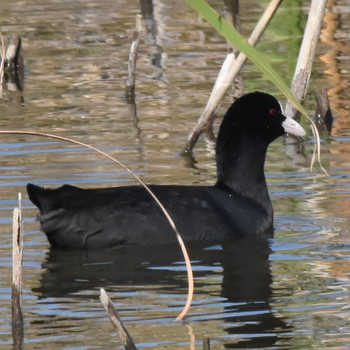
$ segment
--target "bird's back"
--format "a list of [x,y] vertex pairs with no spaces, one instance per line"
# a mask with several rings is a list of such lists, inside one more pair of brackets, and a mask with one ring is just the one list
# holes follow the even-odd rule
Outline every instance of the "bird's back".
[[[66,185],[56,189],[45,189],[36,185],[28,184],[27,188],[30,200],[40,209],[39,221],[52,246],[62,248],[102,248],[119,246],[125,244],[158,244],[176,242],[176,236],[160,208],[146,190],[140,186],[129,186],[100,189],[82,189],[72,186]],[[250,236],[272,236],[272,217],[262,208],[250,200],[228,192],[215,186],[166,186],[154,185],[150,187],[168,211],[185,241],[197,241],[220,242],[226,239]]]

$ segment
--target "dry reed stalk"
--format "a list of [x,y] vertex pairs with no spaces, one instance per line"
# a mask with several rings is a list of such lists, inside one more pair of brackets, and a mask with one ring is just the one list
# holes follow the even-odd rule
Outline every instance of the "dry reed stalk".
[[[201,135],[203,131],[211,127],[215,119],[215,112],[223,98],[232,84],[235,78],[245,63],[247,57],[241,52],[236,59],[234,53],[229,53],[224,61],[206,106],[196,125],[190,134],[187,143],[183,152],[191,152],[200,135]],[[260,38],[269,22],[280,4],[282,0],[271,0],[271,1],[253,31],[248,41],[253,47]]]
[[102,287],[100,290],[100,299],[112,323],[117,330],[120,338],[126,350],[137,350],[137,348],[126,328],[114,307],[108,295],[105,290]]
[[26,135],[39,136],[56,139],[67,142],[71,143],[76,144],[94,151],[99,154],[111,160],[117,164],[121,167],[138,181],[152,197],[160,208],[168,221],[173,230],[175,234],[182,251],[186,265],[188,281],[188,291],[186,303],[181,313],[177,316],[176,320],[178,321],[183,319],[187,313],[189,309],[192,302],[194,290],[194,285],[193,272],[189,256],[183,240],[175,224],[167,210],[152,191],[149,186],[147,186],[141,178],[135,174],[125,165],[110,155],[104,152],[97,148],[85,143],[69,138],[52,134],[42,133],[44,132],[28,131],[18,131],[20,130],[4,131],[0,130],[0,134],[9,134]]
[[141,15],[137,14],[139,15],[136,15],[136,27],[133,34],[133,39],[130,50],[128,65],[128,77],[126,87],[126,95],[128,99],[134,99],[135,88],[136,72],[136,64],[139,44],[141,29],[142,31],[141,19]]
[[15,349],[22,349],[23,345],[24,332],[23,329],[22,297],[22,278],[23,244],[23,225],[22,221],[21,198],[21,194],[19,194],[19,204],[18,208],[15,208],[13,214],[13,268],[12,291],[11,312],[12,310],[12,330],[13,344]]
[[[302,104],[308,89],[308,85],[316,50],[326,6],[328,0],[312,0],[309,11],[308,19],[306,25],[297,63],[291,87],[293,93]],[[298,120],[300,119],[300,113],[290,101],[288,101],[285,108],[285,116]]]
[[22,288],[22,269],[23,247],[23,225],[22,221],[21,198],[21,194],[19,194],[19,207],[14,209],[13,216],[13,281],[13,285],[17,287],[20,291]]
[[[312,68],[323,19],[327,3],[327,0],[312,0],[310,7],[307,21],[302,42],[294,75],[291,86],[292,91],[302,105],[307,92]],[[310,171],[312,171],[316,158],[322,171],[328,176],[328,174],[321,162],[321,155],[320,138],[319,133],[315,124],[310,117],[308,119],[311,125],[311,129],[315,139],[313,154],[310,164]],[[300,117],[300,113],[290,101],[287,101],[285,108],[285,115],[299,121]],[[292,150],[292,153],[296,153],[293,148],[295,143],[293,140],[289,140],[289,146]]]

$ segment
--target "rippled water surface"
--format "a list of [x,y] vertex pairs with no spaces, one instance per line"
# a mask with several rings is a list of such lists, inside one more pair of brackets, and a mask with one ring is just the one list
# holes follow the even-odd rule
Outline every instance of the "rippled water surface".
[[[350,349],[349,217],[350,207],[349,39],[350,5],[346,0],[329,2],[306,104],[311,115],[314,110],[314,90],[327,88],[335,119],[331,136],[323,135],[321,142],[323,164],[330,175],[326,176],[317,168],[310,172],[309,167],[313,146],[311,131],[303,141],[298,156],[291,156],[285,139],[278,139],[270,148],[266,165],[269,187],[275,210],[275,239],[268,241],[243,241],[224,247],[190,247],[196,283],[194,303],[184,323],[173,322],[186,300],[186,270],[178,247],[140,249],[132,248],[111,252],[65,253],[51,251],[35,220],[36,210],[26,197],[24,185],[28,182],[54,186],[67,183],[88,187],[120,185],[134,183],[129,175],[106,159],[81,147],[50,139],[20,135],[2,136],[0,142],[0,264],[1,268],[0,293],[0,348],[12,348],[11,320],[12,240],[11,231],[12,211],[17,205],[17,193],[22,191],[25,223],[23,313],[25,349],[72,349],[123,348],[98,298],[100,287],[106,288],[139,349],[202,349],[202,336],[210,336],[212,348],[313,349]],[[6,92],[0,107],[0,130],[36,130],[74,138],[110,152],[149,183],[170,184],[212,184],[215,180],[215,161],[203,137],[196,146],[194,155],[197,162],[192,166],[179,155],[188,135],[204,107],[227,49],[227,43],[182,1],[153,1],[153,9],[143,5],[148,31],[144,31],[140,44],[135,105],[128,104],[124,96],[128,55],[136,15],[141,12],[140,2],[116,0],[91,1],[16,0],[0,3],[3,35],[20,34],[23,40],[25,64],[25,88],[23,94]],[[259,45],[274,65],[287,79],[291,78],[307,15],[306,2],[288,0],[281,6]],[[241,30],[245,37],[249,35],[268,1],[241,1]],[[239,85],[245,91],[263,90],[280,97],[276,90],[255,68],[248,64]],[[220,108],[218,121],[230,103],[232,96],[228,96]],[[212,1],[213,5],[222,10],[224,2]]]

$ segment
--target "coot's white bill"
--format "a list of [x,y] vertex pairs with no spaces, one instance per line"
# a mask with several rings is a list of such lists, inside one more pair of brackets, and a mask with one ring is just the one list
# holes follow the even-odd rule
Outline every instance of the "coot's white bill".
[[287,117],[286,116],[286,120],[282,123],[282,125],[286,133],[292,135],[302,137],[306,135],[306,133],[303,127],[297,122],[291,118]]

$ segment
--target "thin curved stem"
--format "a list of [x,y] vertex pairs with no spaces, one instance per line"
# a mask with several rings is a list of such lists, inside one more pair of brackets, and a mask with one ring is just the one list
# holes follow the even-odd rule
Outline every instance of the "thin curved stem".
[[178,315],[176,319],[177,321],[182,320],[187,313],[189,309],[192,302],[194,290],[194,285],[193,272],[189,256],[182,238],[173,220],[167,210],[152,191],[149,186],[145,184],[143,180],[138,176],[132,172],[129,168],[112,156],[105,152],[95,147],[80,141],[75,140],[67,137],[33,131],[21,131],[15,130],[13,131],[0,131],[0,134],[18,134],[25,135],[40,136],[59,140],[64,141],[85,147],[98,153],[118,164],[120,166],[136,179],[147,191],[152,197],[161,209],[162,211],[176,235],[177,239],[182,251],[185,261],[187,270],[188,282],[188,291],[187,300],[182,312]]

